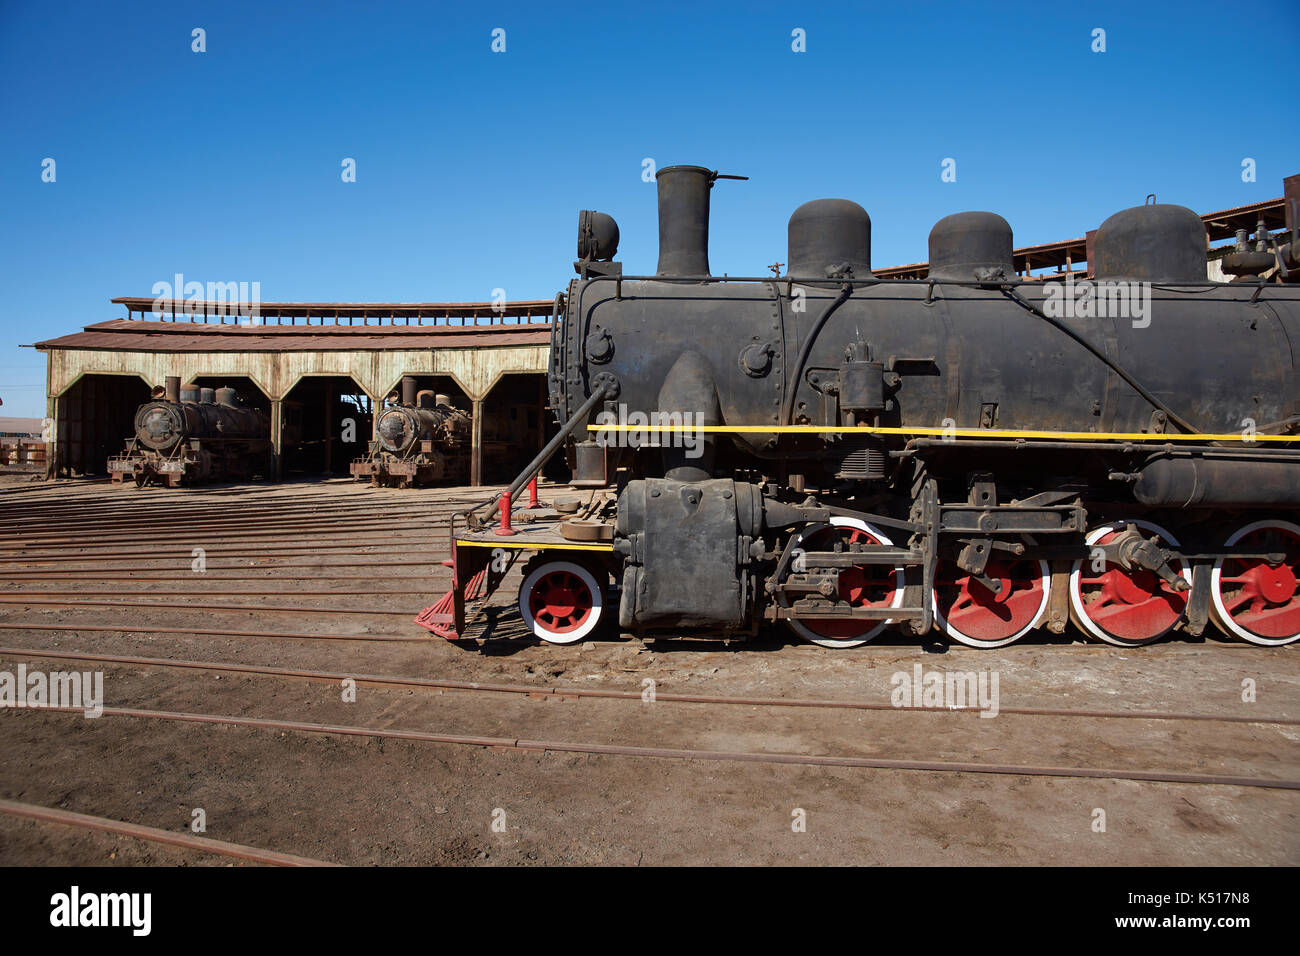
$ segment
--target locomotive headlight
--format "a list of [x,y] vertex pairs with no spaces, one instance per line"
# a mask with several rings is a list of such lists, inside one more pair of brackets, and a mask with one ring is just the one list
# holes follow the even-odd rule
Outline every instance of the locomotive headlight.
[[617,222],[607,214],[591,210],[580,211],[577,250],[579,260],[612,260],[617,252],[620,235]]

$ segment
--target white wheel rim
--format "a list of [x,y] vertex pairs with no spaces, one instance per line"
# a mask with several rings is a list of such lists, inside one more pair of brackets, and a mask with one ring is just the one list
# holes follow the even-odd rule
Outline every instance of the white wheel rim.
[[[832,638],[819,634],[808,627],[804,622],[793,619],[786,619],[786,624],[802,638],[820,646],[835,649],[853,648],[863,645],[874,639],[893,619],[883,620],[866,632],[850,638]],[[892,541],[878,529],[862,520],[848,517],[832,517],[829,522],[831,526],[859,530],[876,539],[882,545],[891,547]],[[904,593],[904,567],[897,564],[894,569],[894,596],[889,606],[894,609],[902,605]],[[798,549],[806,536],[802,531],[796,538],[793,546]]]
[[[1075,561],[1069,579],[1069,598],[1079,624],[1092,636],[1113,646],[1134,647],[1152,643],[1172,631],[1176,621],[1158,634],[1138,641],[1127,640],[1111,634],[1095,623],[1087,613],[1083,604],[1080,583],[1083,561]],[[1170,532],[1155,523],[1143,520],[1109,522],[1096,528],[1085,537],[1085,545],[1091,545],[1107,534],[1121,530],[1131,524],[1149,533],[1157,535],[1170,546],[1179,547],[1180,543]],[[1184,573],[1181,561],[1174,561],[1173,565],[1177,573]]]
[[[1220,558],[1215,561],[1211,575],[1211,595],[1218,621],[1224,629],[1233,635],[1251,643],[1264,646],[1279,646],[1293,642],[1300,638],[1300,634],[1277,638],[1272,638],[1254,633],[1238,624],[1228,612],[1221,595],[1221,577],[1224,559]],[[1284,521],[1266,519],[1248,524],[1239,529],[1230,536],[1225,543],[1225,547],[1235,546],[1246,535],[1265,528],[1274,528],[1300,536],[1300,526]]]
[[[550,643],[559,644],[570,644],[581,640],[589,634],[598,624],[603,612],[603,590],[589,571],[576,563],[564,561],[551,561],[540,565],[527,575],[521,585],[519,595],[519,609],[526,625],[535,636]],[[568,573],[578,578],[587,588],[591,597],[591,608],[586,619],[582,623],[570,630],[557,630],[535,617],[531,608],[533,591],[541,580],[552,573]]]

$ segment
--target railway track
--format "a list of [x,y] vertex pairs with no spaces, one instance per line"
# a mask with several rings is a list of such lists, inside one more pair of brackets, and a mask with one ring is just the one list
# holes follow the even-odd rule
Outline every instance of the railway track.
[[[205,605],[186,602],[185,607],[187,611],[207,611],[220,613],[239,612],[256,612],[298,614],[350,614],[411,617],[411,611],[383,608],[322,608],[286,605]],[[32,594],[18,595],[18,600],[9,599],[9,594],[0,591],[0,606],[47,606],[65,608],[100,607],[142,608],[161,610],[174,610],[174,605],[125,600],[113,601],[83,600],[48,600]]]
[[4,799],[0,799],[0,813],[13,817],[42,823],[112,834],[155,844],[175,846],[204,853],[272,866],[293,867],[321,867],[338,865],[314,859],[215,839],[102,817]]
[[[445,690],[485,694],[509,694],[530,697],[609,699],[642,701],[641,691],[600,690],[570,686],[510,684],[341,672],[328,672],[221,662],[97,654],[25,648],[0,647],[0,657],[22,657],[115,665],[212,671],[327,683],[354,680],[357,684],[431,690]],[[656,692],[655,702],[760,707],[926,713],[931,714],[978,713],[978,706],[955,706],[941,709],[860,701],[721,695],[691,695]],[[1257,716],[1146,711],[1113,711],[1049,708],[1000,707],[999,714],[1093,719],[1183,721],[1300,726],[1300,719],[1278,716]]]
[[[253,732],[392,740],[495,752],[568,754],[612,758],[614,763],[592,765],[591,774],[620,776],[614,765],[649,758],[688,768],[692,763],[906,772],[933,780],[1038,778],[1169,784],[1239,797],[1231,788],[1242,788],[1272,802],[1300,787],[1284,768],[1212,745],[1205,761],[1192,742],[1168,750],[1167,740],[1209,741],[1231,728],[1250,754],[1264,753],[1300,722],[1276,709],[1262,718],[1235,713],[1183,712],[1181,698],[1142,711],[1080,707],[999,707],[1011,720],[989,737],[975,707],[897,707],[882,701],[792,696],[656,692],[655,699],[680,715],[655,732],[656,722],[635,726],[641,691],[540,683],[407,676],[417,652],[381,650],[404,644],[447,645],[404,626],[446,579],[446,521],[453,512],[488,496],[485,490],[461,501],[386,492],[383,500],[341,509],[310,494],[255,509],[240,502],[236,524],[226,519],[232,494],[200,500],[197,489],[96,512],[119,497],[115,489],[83,503],[53,502],[20,527],[0,524],[0,631],[20,641],[67,643],[66,632],[104,639],[99,649],[0,646],[0,656],[108,668],[121,688],[134,688],[122,706],[103,709],[112,722],[241,727]],[[275,683],[335,685],[344,680],[407,693],[366,695],[366,717],[349,718],[329,709],[339,703],[272,689]],[[893,710],[908,715],[890,723],[884,714],[870,726],[884,728],[864,755],[853,732],[859,717]],[[1076,749],[1030,743],[999,756],[997,749],[1025,739],[1025,726],[1044,736],[1084,740]],[[248,679],[220,685],[222,698],[183,675],[230,674]],[[176,744],[182,754],[205,755],[214,741],[188,731]],[[152,637],[177,658],[138,655],[136,637]],[[474,677],[487,670],[476,657],[451,648],[448,652]],[[354,633],[360,617],[394,623],[385,634]],[[222,652],[207,651],[206,639],[257,642],[247,658],[235,642]],[[1116,653],[1101,645],[1075,645],[1069,651],[1092,660]],[[543,702],[590,701],[590,706],[539,710],[537,721],[525,716]],[[190,542],[206,551],[207,572],[190,572]],[[782,745],[781,730],[800,713],[798,746]],[[261,627],[229,629],[226,615],[254,615]],[[252,739],[224,737],[223,748],[262,750]],[[272,862],[238,853],[274,853],[231,843],[234,858]],[[317,632],[300,630],[295,619],[314,616],[323,622]],[[431,721],[426,694],[448,692]],[[0,496],[0,520],[23,510]],[[542,645],[524,660],[550,660],[550,650]],[[985,659],[953,647],[961,664]],[[595,653],[615,655],[620,645],[602,642]],[[197,623],[166,615],[170,612],[198,614]],[[955,714],[951,732],[935,714]],[[921,744],[954,733],[952,744]],[[132,739],[147,739],[150,731],[131,728]],[[668,670],[684,661],[661,659]],[[1114,747],[1131,738],[1133,751]],[[107,820],[120,829],[139,825]]]
[[[225,502],[192,490],[161,499],[151,496],[124,501],[113,493],[43,502],[33,507],[0,499],[0,515],[8,524],[0,539],[0,576],[15,589],[0,588],[0,610],[30,608],[76,611],[121,609],[128,617],[179,610],[215,615],[264,613],[271,622],[291,615],[319,618],[414,618],[433,589],[428,572],[444,574],[446,518],[463,503],[447,498],[413,510],[413,497],[387,494],[380,499],[296,494],[249,497],[233,515]],[[213,637],[378,641],[428,641],[424,634],[321,634],[292,629],[229,630],[223,627],[153,627],[134,619],[107,625],[101,619],[92,624],[73,621],[3,621],[0,630],[58,629]],[[371,576],[381,568],[386,586],[357,588],[358,579]],[[191,571],[192,546],[203,547],[205,570]],[[407,596],[395,606],[376,607],[374,597]],[[332,599],[315,608],[293,600],[297,596]],[[289,604],[251,603],[253,596],[288,599]],[[306,579],[330,589],[294,587]],[[168,602],[168,597],[189,597],[189,602]],[[166,587],[184,582],[190,590]]]
[[[71,556],[61,552],[47,553],[28,553],[21,557],[0,556],[0,564],[31,564],[76,562],[97,558],[103,558],[115,560],[132,559],[156,560],[160,557],[158,548],[144,550],[108,550],[88,553],[81,551]],[[356,546],[327,545],[305,550],[296,546],[271,546],[261,547],[255,551],[236,549],[206,547],[205,551],[208,557],[251,557],[269,555],[280,557],[309,557],[324,554],[357,554]],[[408,543],[428,543],[426,538],[411,539],[392,539],[387,543],[400,548],[403,554],[447,554],[447,548],[427,548],[409,547]],[[177,556],[191,557],[188,553],[177,549]]]
[[413,635],[348,635],[275,631],[251,631],[196,628],[141,626],[128,623],[113,625],[95,625],[79,623],[63,623],[55,622],[36,624],[0,622],[0,630],[19,630],[54,631],[65,630],[130,634],[153,634],[202,638],[260,638],[302,640],[349,641],[383,643],[429,643],[431,639],[427,636]]
[[[535,753],[547,752],[682,760],[732,762],[924,772],[1015,776],[1101,779],[1294,791],[1300,790],[1300,780],[1112,768],[1046,766],[884,758],[856,756],[648,747],[511,737],[467,735],[349,725],[104,706],[101,717],[132,718],[338,736],[367,737]],[[36,711],[82,715],[83,707],[50,706],[23,711],[29,713]]]
[[[0,580],[14,587],[0,589],[0,611],[45,608],[57,611],[119,613],[128,618],[119,624],[95,620],[0,620],[2,631],[62,630],[210,638],[316,640],[370,642],[428,642],[428,636],[410,630],[394,634],[339,634],[307,632],[294,628],[231,629],[215,623],[154,626],[157,620],[139,617],[179,611],[209,615],[262,614],[269,623],[290,616],[323,619],[413,619],[433,589],[428,572],[444,573],[446,517],[461,504],[456,498],[414,507],[410,495],[356,500],[345,486],[343,495],[293,494],[242,495],[241,507],[233,513],[226,502],[198,489],[126,499],[79,486],[76,495],[48,496],[33,506],[22,497],[0,501]],[[192,547],[204,549],[205,570],[191,571]],[[368,581],[379,568],[388,582],[372,587]],[[285,604],[251,602],[252,597],[287,599]],[[298,597],[324,598],[320,606],[303,605]],[[376,596],[400,603],[376,607]],[[306,581],[326,586],[309,589],[294,587]],[[166,587],[184,582],[189,588]]]

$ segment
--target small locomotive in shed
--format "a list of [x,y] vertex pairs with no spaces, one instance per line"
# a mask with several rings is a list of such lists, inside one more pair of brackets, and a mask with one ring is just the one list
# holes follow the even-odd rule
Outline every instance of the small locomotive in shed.
[[[1205,226],[1183,206],[1150,204],[1116,212],[1097,230],[1088,281],[1063,283],[1016,276],[1011,226],[994,212],[963,212],[939,220],[929,235],[929,276],[886,280],[871,272],[871,218],[855,201],[825,198],[800,205],[789,219],[787,273],[761,277],[713,276],[708,263],[709,197],[719,174],[699,166],[675,166],[658,171],[660,251],[657,275],[625,276],[615,257],[620,233],[613,217],[589,210],[580,214],[577,277],[557,302],[548,383],[560,433],[503,494],[470,513],[453,535],[453,590],[417,620],[443,637],[464,636],[467,604],[488,598],[513,562],[526,556],[519,610],[535,636],[561,644],[584,638],[604,623],[626,636],[754,636],[765,622],[781,622],[801,638],[833,649],[863,645],[891,628],[986,649],[1010,644],[1041,628],[1061,634],[1071,619],[1088,638],[1121,646],[1145,645],[1175,632],[1199,638],[1213,622],[1226,638],[1276,646],[1300,639],[1300,384],[1295,365],[1300,319],[1300,235],[1261,237],[1254,253],[1240,251],[1236,282],[1207,280]],[[550,455],[565,451],[574,470],[576,492],[552,508],[514,515],[514,497]],[[1259,245],[1276,275],[1260,278]]]
[[269,417],[260,409],[244,406],[234,388],[202,388],[180,385],[180,377],[168,376],[162,393],[139,407],[134,418],[134,433],[122,454],[109,459],[107,468],[114,484],[131,478],[138,488],[158,481],[172,488],[209,481],[241,480],[270,474],[273,459]]
[[369,480],[372,485],[405,488],[439,482],[462,483],[468,481],[470,465],[471,416],[453,405],[450,396],[427,390],[417,390],[417,379],[406,375],[401,382],[401,394],[390,394],[387,406],[377,416],[375,428],[376,439],[369,443],[367,455],[352,462],[349,472],[359,481]]

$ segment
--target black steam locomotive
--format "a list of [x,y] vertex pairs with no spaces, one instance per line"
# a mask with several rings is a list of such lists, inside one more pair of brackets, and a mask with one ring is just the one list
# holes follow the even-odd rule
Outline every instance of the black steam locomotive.
[[494,525],[511,497],[487,503],[454,538],[454,589],[419,620],[444,637],[464,634],[465,602],[491,594],[508,564],[500,555],[529,554],[519,607],[533,633],[557,643],[580,639],[614,614],[622,633],[754,635],[763,621],[782,621],[802,638],[830,647],[860,646],[894,625],[984,648],[1006,645],[1041,627],[1060,634],[1071,619],[1090,637],[1122,646],[1146,644],[1177,630],[1200,636],[1212,618],[1226,635],[1267,646],[1300,638],[1300,390],[1293,351],[1300,343],[1300,287],[1258,277],[1276,263],[1278,275],[1300,278],[1300,242],[1236,253],[1238,281],[1208,282],[1206,232],[1198,215],[1180,205],[1144,205],[1111,215],[1096,232],[1090,282],[1018,279],[1009,224],[988,211],[960,213],[940,220],[930,233],[928,278],[888,281],[871,273],[869,216],[857,203],[831,198],[800,205],[789,221],[788,272],[759,278],[712,277],[707,256],[709,195],[719,175],[701,167],[677,166],[658,172],[660,255],[657,276],[626,276],[615,261],[619,227],[607,214],[581,213],[576,278],[557,306],[549,374],[551,403],[564,427],[510,490],[513,496],[564,440],[581,496],[516,528]]
[[139,488],[158,480],[173,488],[203,481],[244,480],[256,474],[269,475],[272,461],[269,417],[259,409],[243,406],[234,388],[181,387],[179,377],[169,376],[162,393],[138,408],[134,420],[134,435],[128,439],[124,453],[108,460],[108,469],[113,483],[121,483],[130,477]]
[[471,416],[453,406],[449,396],[428,390],[417,391],[417,380],[408,376],[402,379],[400,401],[397,393],[390,394],[387,406],[378,415],[375,428],[376,440],[369,443],[367,455],[352,462],[349,470],[358,481],[369,480],[373,486],[408,487],[442,481],[465,483],[468,479],[470,463]]

